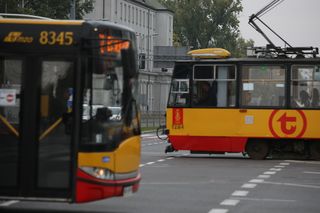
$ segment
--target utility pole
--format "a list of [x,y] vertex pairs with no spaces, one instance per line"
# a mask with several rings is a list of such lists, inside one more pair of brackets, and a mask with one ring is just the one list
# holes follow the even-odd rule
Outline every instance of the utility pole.
[[70,0],[70,6],[71,4],[70,9],[70,18],[71,20],[75,20],[76,18],[76,14],[75,16],[76,12],[75,14],[76,7],[75,2],[77,0]]

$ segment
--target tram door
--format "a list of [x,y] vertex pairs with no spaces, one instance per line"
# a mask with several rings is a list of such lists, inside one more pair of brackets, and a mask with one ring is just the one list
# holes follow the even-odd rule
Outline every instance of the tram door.
[[7,197],[43,199],[66,200],[71,197],[72,180],[73,176],[72,171],[74,161],[72,161],[72,131],[73,125],[72,112],[74,85],[74,61],[70,60],[55,58],[43,58],[34,56],[21,58],[4,56],[0,58],[0,172],[0,197]]

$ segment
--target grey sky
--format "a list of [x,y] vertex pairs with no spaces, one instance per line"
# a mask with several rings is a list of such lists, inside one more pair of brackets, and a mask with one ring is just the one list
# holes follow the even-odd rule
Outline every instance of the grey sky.
[[[285,0],[272,10],[260,18],[267,24],[290,44],[293,46],[307,46],[320,47],[320,0]],[[248,24],[249,16],[256,13],[269,3],[272,1],[270,0],[242,0],[243,10],[239,17],[240,23],[240,29],[242,36],[246,39],[253,39],[255,42],[255,46],[263,46],[267,43],[265,39]],[[284,43],[280,40],[270,36],[271,39],[276,45],[284,47]],[[268,30],[264,30],[268,36],[271,35]]]

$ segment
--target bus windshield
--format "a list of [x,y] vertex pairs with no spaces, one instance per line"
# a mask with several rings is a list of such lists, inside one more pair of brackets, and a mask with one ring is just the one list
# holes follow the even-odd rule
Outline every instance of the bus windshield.
[[[83,126],[83,137],[82,143],[105,143],[113,141],[114,137],[111,135],[101,134],[106,132],[101,131],[104,127],[115,128],[121,128],[121,112],[122,100],[121,96],[123,93],[123,68],[118,59],[105,57],[100,63],[92,67],[89,67],[86,73],[88,81],[86,83],[83,93]],[[117,108],[119,112],[115,112]],[[94,61],[94,58],[90,59]]]

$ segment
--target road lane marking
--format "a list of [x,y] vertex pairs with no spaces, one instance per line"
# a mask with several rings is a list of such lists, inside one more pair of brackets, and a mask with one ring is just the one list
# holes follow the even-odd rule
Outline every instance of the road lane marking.
[[228,209],[212,209],[207,213],[227,213],[228,211]]
[[269,176],[271,175],[259,175],[258,178],[266,179],[271,177]]
[[219,204],[221,205],[234,206],[238,204],[239,202],[239,200],[233,199],[227,199],[223,201]]
[[288,186],[293,186],[298,187],[309,188],[316,189],[320,189],[320,185],[307,185],[301,184],[289,183],[273,182],[268,182],[266,181],[262,183],[267,184],[279,185]]
[[320,164],[320,162],[318,161],[305,161],[291,160],[286,160],[287,162],[296,163],[311,164]]
[[313,172],[309,171],[305,171],[302,173],[309,174],[315,174],[320,175],[320,172]]
[[282,165],[287,166],[291,164],[289,163],[288,163],[283,162],[279,164]]
[[272,175],[277,173],[273,171],[272,171],[268,171],[263,173],[266,175]]
[[243,191],[237,190],[239,191],[234,191],[232,194],[232,196],[243,196],[241,197],[246,196],[247,196],[249,192],[250,191]]
[[250,188],[251,189],[256,187],[258,185],[256,184],[251,183],[248,183],[244,184],[240,187],[243,188]]
[[273,171],[281,171],[283,169],[279,168],[271,168],[268,170]]
[[276,165],[275,168],[285,168],[285,165]]
[[242,197],[237,198],[240,200],[256,201],[260,201],[267,202],[265,201],[272,202],[296,202],[296,200],[290,200],[276,199],[260,198],[254,198]]
[[160,159],[156,161],[161,162],[165,161],[165,159],[164,159]]
[[18,200],[11,200],[0,204],[0,206],[9,206],[19,202]]
[[248,182],[253,183],[261,183],[265,181],[262,179],[253,179]]
[[155,163],[156,162],[150,162],[146,163],[146,165],[151,165]]
[[139,167],[141,167],[145,166],[145,164],[140,164]]

